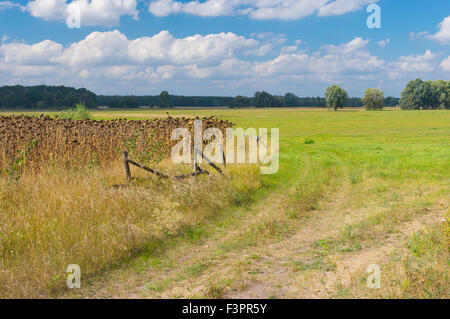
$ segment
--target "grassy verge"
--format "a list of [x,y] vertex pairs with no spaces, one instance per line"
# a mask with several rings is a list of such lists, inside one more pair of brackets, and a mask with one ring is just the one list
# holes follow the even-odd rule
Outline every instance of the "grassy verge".
[[413,234],[404,242],[403,246],[394,251],[389,258],[387,262],[381,265],[381,290],[367,290],[365,286],[367,274],[361,273],[356,274],[361,280],[356,280],[349,291],[351,296],[378,298],[425,299],[447,299],[450,295],[450,228],[449,216],[440,224]]
[[404,245],[404,249],[399,250],[391,256],[391,260],[385,267],[386,269],[384,275],[385,286],[380,297],[389,298],[402,298],[409,299],[413,298],[426,299],[447,299],[450,295],[450,215],[446,216],[441,225],[437,225],[427,230],[413,234]]
[[403,261],[404,271],[404,276],[402,280],[400,293],[395,297],[408,298],[448,298],[450,295],[450,277],[449,235],[450,223],[446,222],[445,224],[427,232],[413,235],[408,242],[407,247],[409,251]]
[[127,187],[114,186],[124,181],[122,169],[119,163],[110,169],[95,168],[76,170],[50,169],[41,174],[24,176],[19,182],[11,182],[5,179],[0,180],[0,210],[2,217],[0,224],[0,297],[48,297],[65,286],[67,265],[79,264],[84,278],[101,273],[116,266],[121,261],[171,236],[183,235],[195,226],[219,211],[235,206],[244,205],[252,200],[252,195],[261,185],[259,171],[256,167],[242,166],[228,169],[230,180],[215,176],[192,179],[182,182],[177,182],[154,179],[143,179]]

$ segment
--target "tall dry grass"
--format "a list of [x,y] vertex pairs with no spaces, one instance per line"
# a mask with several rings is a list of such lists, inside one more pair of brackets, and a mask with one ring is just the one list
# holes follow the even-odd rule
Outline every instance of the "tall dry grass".
[[406,251],[402,250],[397,251],[391,258],[390,262],[383,266],[383,290],[372,297],[383,298],[422,299],[448,299],[450,295],[450,248],[449,244],[450,224],[448,220],[449,215],[447,215],[447,220],[440,225],[434,226],[432,228],[413,234],[405,244]]
[[[114,186],[124,182],[123,165],[118,161],[107,168],[95,167],[79,169],[47,168],[36,174],[25,174],[17,183],[6,178],[0,178],[0,298],[17,298],[48,297],[65,288],[67,265],[78,264],[81,268],[83,278],[99,274],[144,249],[150,243],[176,235],[186,226],[198,224],[215,213],[231,206],[248,202],[253,191],[261,186],[258,167],[246,166],[229,167],[227,171],[228,179],[216,175],[177,182],[156,179],[135,170],[132,175],[143,177],[125,187]],[[177,168],[165,167],[168,172]]]

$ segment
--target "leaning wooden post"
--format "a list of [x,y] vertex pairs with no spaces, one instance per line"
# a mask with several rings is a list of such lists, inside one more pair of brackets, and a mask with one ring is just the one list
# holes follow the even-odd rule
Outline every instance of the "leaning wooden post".
[[130,181],[132,178],[129,164],[128,157],[128,152],[126,151],[124,151],[123,154],[124,165],[127,181]]
[[194,154],[193,163],[194,173],[197,173],[199,170],[197,156],[197,149],[194,145]]
[[222,144],[218,145],[220,146],[220,150],[222,154],[223,162],[224,167],[226,168],[226,158],[225,153],[223,147],[223,145]]
[[212,167],[216,170],[222,175],[223,175],[223,171],[215,164],[205,155],[204,154],[204,153],[197,150],[198,154]]

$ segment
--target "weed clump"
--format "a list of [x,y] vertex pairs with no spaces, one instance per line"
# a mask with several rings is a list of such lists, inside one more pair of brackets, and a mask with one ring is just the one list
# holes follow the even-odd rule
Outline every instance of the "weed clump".
[[64,119],[81,120],[86,120],[91,118],[90,112],[88,108],[83,104],[85,103],[79,103],[73,108],[72,108],[65,110],[60,114],[60,118]]

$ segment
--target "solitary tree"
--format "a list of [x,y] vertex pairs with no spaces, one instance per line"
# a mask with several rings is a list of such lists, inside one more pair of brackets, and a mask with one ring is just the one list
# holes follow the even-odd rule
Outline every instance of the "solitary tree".
[[365,93],[365,95],[362,100],[367,110],[382,110],[384,106],[384,95],[382,91],[381,90],[368,88]]
[[172,103],[171,102],[169,93],[166,91],[162,91],[159,97],[159,104],[160,108],[170,108],[172,107]]
[[327,105],[329,109],[333,107],[336,112],[339,108],[343,109],[345,103],[348,98],[348,95],[346,91],[342,88],[337,85],[333,85],[333,86],[328,87],[325,93],[326,101]]

